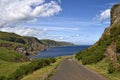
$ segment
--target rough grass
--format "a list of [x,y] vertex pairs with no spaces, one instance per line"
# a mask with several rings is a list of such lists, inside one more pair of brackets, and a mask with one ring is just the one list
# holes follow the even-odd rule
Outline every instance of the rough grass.
[[21,66],[26,65],[30,62],[22,62],[18,63],[14,62],[9,62],[2,60],[0,60],[0,76],[7,76],[11,74],[12,73]]
[[17,52],[13,50],[9,50],[5,48],[0,47],[0,59],[6,61],[11,61],[9,62],[14,61],[24,61],[25,59],[25,61],[29,59],[23,54]]
[[62,60],[66,58],[67,57],[59,57],[55,63],[51,64],[51,65],[38,70],[34,72],[33,73],[26,76],[22,79],[20,80],[40,80],[42,78],[46,77],[46,74],[47,76],[49,72],[50,73]]
[[[109,74],[108,71],[109,60],[106,58],[105,58],[99,62],[95,64],[85,65],[87,67],[95,71],[96,71],[104,76],[110,80],[120,80],[120,73],[116,72],[116,73]],[[81,62],[80,63],[81,65]]]

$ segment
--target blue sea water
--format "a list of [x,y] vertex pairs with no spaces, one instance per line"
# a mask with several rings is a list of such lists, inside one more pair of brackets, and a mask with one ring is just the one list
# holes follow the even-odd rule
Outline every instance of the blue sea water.
[[48,58],[53,57],[64,56],[76,54],[76,53],[89,47],[91,46],[87,45],[83,45],[77,46],[79,45],[75,46],[68,46],[56,47],[48,48],[44,51],[39,51],[38,50],[37,55],[33,56],[29,56],[29,57],[34,59],[37,58]]

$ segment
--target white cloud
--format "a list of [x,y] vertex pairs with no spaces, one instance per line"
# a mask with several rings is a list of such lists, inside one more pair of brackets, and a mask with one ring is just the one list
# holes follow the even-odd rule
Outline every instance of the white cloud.
[[35,17],[34,19],[28,20],[27,23],[32,23],[37,22],[37,19]]
[[[75,28],[65,27],[56,27],[58,26],[54,27],[50,27],[52,26],[48,27],[43,26],[39,27],[44,29],[45,30],[52,30],[56,31],[59,30],[66,31],[70,30],[75,31],[79,31],[80,29],[79,28]],[[46,28],[44,28],[44,27],[45,27]]]
[[7,23],[14,22],[18,22],[22,20],[28,20],[35,17],[46,17],[53,16],[53,15],[58,13],[62,10],[61,7],[56,3],[58,2],[53,1],[46,3],[45,0],[0,0],[0,26],[1,26]]
[[43,31],[47,31],[46,27],[45,29],[44,27]]
[[62,40],[65,38],[61,36],[59,39]]
[[97,20],[101,22],[105,21],[105,20],[110,18],[110,13],[111,9],[107,9],[105,10],[95,17],[94,20]]
[[7,27],[2,27],[1,26],[0,31],[8,32],[12,32],[22,36],[32,36],[40,38],[39,37],[39,36],[44,35],[46,31],[45,31],[41,29],[33,28],[21,27],[17,27],[5,26]]
[[79,37],[80,37],[80,34],[77,34],[74,36]]

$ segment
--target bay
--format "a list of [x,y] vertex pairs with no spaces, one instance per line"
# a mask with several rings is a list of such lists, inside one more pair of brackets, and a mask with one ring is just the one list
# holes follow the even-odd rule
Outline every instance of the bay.
[[48,48],[44,51],[39,51],[38,50],[37,55],[36,55],[28,56],[33,59],[44,58],[56,57],[63,56],[73,55],[80,51],[81,51],[91,46],[89,45],[76,45],[74,46],[69,46],[55,47]]

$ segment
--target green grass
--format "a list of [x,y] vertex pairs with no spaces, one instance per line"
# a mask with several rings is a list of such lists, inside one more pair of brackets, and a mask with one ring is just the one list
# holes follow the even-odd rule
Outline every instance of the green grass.
[[3,60],[8,61],[12,61],[16,62],[25,61],[29,59],[24,55],[25,54],[19,53],[13,50],[9,50],[5,48],[0,47],[0,59]]
[[26,65],[30,62],[18,62],[20,63],[13,62],[9,62],[2,60],[0,60],[0,76],[7,76],[14,72],[15,70],[16,72],[16,68],[17,69],[21,66]]
[[[115,72],[111,74],[108,73],[109,60],[106,58],[105,58],[99,62],[95,64],[93,63],[94,64],[84,65],[87,67],[101,74],[110,80],[120,80],[120,73],[119,72]],[[80,63],[81,65],[81,61],[79,61]]]
[[45,67],[33,72],[33,73],[26,76],[22,79],[20,80],[39,80],[44,76],[48,75],[48,73],[52,72],[55,67],[64,59],[67,57],[61,57],[57,59],[57,61],[49,66]]

